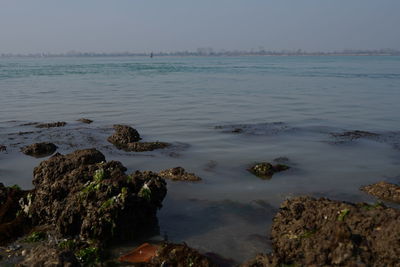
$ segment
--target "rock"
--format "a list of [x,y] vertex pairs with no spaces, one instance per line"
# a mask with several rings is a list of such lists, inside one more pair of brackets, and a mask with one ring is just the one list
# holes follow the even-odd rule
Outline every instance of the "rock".
[[124,150],[128,151],[139,152],[152,151],[158,149],[162,149],[167,147],[171,145],[169,143],[161,142],[155,141],[157,142],[136,142],[128,143]]
[[207,257],[201,254],[196,250],[187,246],[186,244],[180,244],[164,243],[161,247],[157,252],[156,257],[152,258],[148,266],[163,266],[186,267],[206,267],[217,266]]
[[348,131],[340,133],[331,133],[331,135],[337,138],[346,139],[351,140],[349,141],[355,140],[361,138],[366,138],[377,137],[380,135],[375,133],[364,131],[356,130],[354,131]]
[[271,163],[265,162],[260,162],[262,163],[257,163],[248,169],[247,170],[258,177],[262,178],[263,179],[270,179],[273,175],[275,173],[287,170],[291,167],[281,164],[272,165]]
[[27,155],[37,157],[43,157],[48,156],[52,154],[56,151],[58,147],[52,143],[47,142],[43,142],[41,143],[37,143],[23,147],[21,150],[21,152]]
[[92,239],[106,242],[112,240],[123,240],[136,238],[150,231],[158,231],[158,224],[156,214],[166,194],[166,182],[156,174],[151,172],[137,172],[131,175],[125,175],[126,168],[120,162],[114,161],[105,162],[104,154],[95,149],[78,150],[66,155],[56,154],[49,159],[40,163],[34,170],[33,184],[35,185],[33,201],[29,208],[29,214],[36,225],[47,224],[54,225],[58,234],[64,237],[75,236],[85,239]]
[[386,182],[382,181],[375,184],[370,185],[362,187],[361,190],[380,199],[392,202],[400,203],[400,186]]
[[[274,251],[265,258],[260,258],[252,265],[246,266],[280,266],[285,265],[308,266],[396,266],[398,262],[398,256],[400,252],[400,210],[386,207],[382,205],[370,205],[363,203],[355,204],[330,200],[325,198],[317,199],[309,197],[298,197],[286,201],[282,204],[278,213],[273,220],[271,235]],[[258,261],[267,263],[257,265]]]
[[12,241],[26,233],[30,230],[30,225],[29,220],[23,213],[21,209],[19,201],[27,197],[30,192],[22,190],[17,186],[10,187],[6,187],[0,182],[0,245],[4,245]]
[[83,123],[89,124],[93,122],[94,121],[89,119],[83,118],[79,118],[81,119],[76,120]]
[[0,145],[0,152],[8,150],[7,149],[5,145]]
[[120,262],[133,263],[148,263],[152,258],[156,256],[157,251],[160,247],[160,246],[147,243],[144,243],[130,252],[122,256],[118,259]]
[[139,134],[136,130],[129,126],[125,125],[114,125],[115,133],[106,140],[115,145],[118,149],[122,149],[126,151],[137,152],[151,151],[156,149],[160,149],[168,147],[171,144],[163,142],[155,142],[137,142],[142,139]]
[[35,247],[28,252],[24,260],[20,263],[15,266],[21,267],[40,266],[47,266],[68,267],[76,267],[81,265],[76,257],[72,251],[66,250],[57,249],[47,245],[40,245]]
[[107,140],[119,148],[125,148],[128,143],[137,142],[142,139],[137,131],[137,130],[129,126],[125,125],[114,125],[113,128],[115,129],[115,133],[109,137],[108,138]]
[[[278,267],[285,266],[285,265],[281,265],[279,260],[275,255],[271,254],[258,254],[255,258],[248,261],[241,265],[241,267]],[[290,266],[291,265],[286,265],[288,266]]]
[[165,179],[168,179],[176,181],[199,181],[202,179],[193,173],[190,173],[186,172],[184,168],[180,167],[174,167],[176,168],[167,169],[159,172],[158,175]]
[[35,127],[40,128],[47,128],[58,127],[62,127],[66,125],[68,123],[64,122],[53,122],[51,123],[45,123],[36,125]]

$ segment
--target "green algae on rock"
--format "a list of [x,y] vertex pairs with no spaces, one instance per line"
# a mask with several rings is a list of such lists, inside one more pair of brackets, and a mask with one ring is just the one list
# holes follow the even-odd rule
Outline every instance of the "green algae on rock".
[[265,162],[261,162],[255,164],[247,170],[258,177],[264,179],[270,179],[273,175],[275,173],[287,170],[291,167],[288,166],[283,164],[279,164],[273,165],[271,163]]

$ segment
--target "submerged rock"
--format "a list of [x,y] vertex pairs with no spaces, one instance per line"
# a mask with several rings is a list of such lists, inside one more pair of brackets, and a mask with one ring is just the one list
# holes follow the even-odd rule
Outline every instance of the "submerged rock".
[[281,206],[280,210],[273,220],[271,235],[274,250],[272,254],[266,255],[260,255],[246,266],[280,266],[285,265],[308,266],[397,266],[400,249],[400,210],[386,207],[382,205],[370,205],[363,203],[355,204],[324,199],[317,199],[309,197],[299,197],[285,201]]
[[331,133],[332,136],[338,138],[352,141],[360,138],[370,138],[379,137],[379,134],[374,133],[366,131],[355,130],[353,131],[348,131],[340,133]]
[[33,183],[35,187],[33,199],[28,212],[35,224],[47,224],[54,225],[58,234],[65,237],[72,236],[78,236],[84,239],[92,239],[101,241],[134,239],[150,231],[158,231],[158,224],[156,214],[166,194],[166,182],[156,174],[151,172],[137,172],[131,175],[125,175],[126,168],[120,162],[114,161],[105,162],[104,154],[95,149],[87,149],[79,150],[67,155],[56,154],[49,159],[40,163],[34,170],[34,176]]
[[6,149],[8,148],[4,145],[0,145],[0,152],[8,150]]
[[40,128],[46,128],[61,127],[65,126],[68,123],[64,122],[54,122],[50,123],[45,123],[36,125],[35,127]]
[[370,185],[362,187],[361,190],[380,199],[392,202],[400,203],[400,186],[386,182],[382,181],[375,184]]
[[288,166],[283,164],[279,164],[273,165],[271,163],[265,162],[260,162],[262,163],[257,163],[248,169],[247,170],[258,177],[265,179],[270,179],[273,175],[275,173],[287,170],[291,167]]
[[41,157],[48,156],[52,154],[56,151],[58,147],[55,144],[47,142],[43,142],[41,143],[37,143],[23,147],[21,150],[21,152],[27,155],[37,157]]
[[78,121],[84,123],[89,124],[93,122],[94,121],[86,118],[81,118],[76,121]]
[[139,142],[141,138],[137,130],[129,126],[125,125],[114,125],[115,133],[106,139],[111,143],[114,144],[118,149],[122,149],[126,151],[136,152],[140,152],[151,151],[157,149],[161,149],[170,146],[170,143],[161,142],[155,141],[157,142]]
[[29,220],[22,211],[19,201],[22,199],[29,197],[29,191],[21,190],[18,186],[6,187],[0,182],[0,245],[4,245],[27,233],[30,229],[30,225]]
[[176,181],[199,181],[202,179],[193,173],[190,173],[186,172],[184,168],[180,167],[174,167],[176,168],[167,169],[159,172],[158,175],[165,179],[168,179]]
[[156,141],[157,142],[136,142],[128,143],[124,150],[128,151],[139,152],[152,151],[158,149],[162,149],[167,147],[171,145],[169,143]]

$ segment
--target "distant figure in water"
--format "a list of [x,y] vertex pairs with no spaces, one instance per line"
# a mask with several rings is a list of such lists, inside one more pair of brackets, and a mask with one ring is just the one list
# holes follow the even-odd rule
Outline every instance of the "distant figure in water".
[[151,52],[150,57],[151,58],[153,58],[153,52]]

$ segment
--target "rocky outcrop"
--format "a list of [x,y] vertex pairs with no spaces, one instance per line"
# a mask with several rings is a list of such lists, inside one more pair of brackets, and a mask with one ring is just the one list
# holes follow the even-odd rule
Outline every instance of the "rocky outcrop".
[[47,224],[54,225],[58,234],[65,237],[70,236],[79,236],[80,238],[107,241],[114,239],[122,240],[136,238],[149,231],[159,230],[155,211],[161,207],[162,201],[166,194],[166,182],[156,174],[151,172],[137,172],[131,175],[125,175],[126,168],[120,162],[114,161],[105,162],[104,154],[95,149],[78,150],[68,155],[56,154],[49,159],[40,163],[34,170],[34,176],[33,183],[35,187],[32,202],[29,206],[28,213],[34,224]]
[[64,126],[68,123],[64,122],[63,122],[59,121],[61,122],[57,122],[47,123],[38,124],[34,127],[41,128],[45,128],[62,127]]
[[356,204],[329,200],[324,198],[318,199],[307,197],[298,197],[284,202],[273,221],[271,236],[274,252],[268,255],[260,255],[252,261],[248,262],[246,266],[280,266],[285,265],[308,266],[396,266],[398,262],[398,256],[400,252],[400,211],[392,208],[388,208],[382,205],[369,205],[364,203]]
[[127,146],[127,144],[135,142],[137,142],[142,139],[141,138],[137,130],[129,126],[125,125],[114,125],[113,127],[115,131],[115,133],[109,137],[108,138],[107,140],[111,143],[115,145],[116,147],[121,149]]
[[287,170],[291,167],[286,166],[288,165],[280,164],[272,165],[271,163],[265,162],[260,162],[262,163],[257,163],[248,169],[247,170],[258,177],[264,179],[270,179],[275,173]]
[[190,173],[186,172],[184,168],[180,167],[176,167],[174,168],[168,169],[161,171],[158,173],[162,178],[171,180],[176,181],[199,181],[202,179],[193,173]]
[[155,142],[139,142],[141,138],[137,130],[129,126],[125,125],[114,125],[115,133],[106,139],[111,143],[114,144],[118,149],[122,149],[126,151],[137,152],[151,151],[156,149],[160,149],[168,147],[171,144],[157,141]]
[[362,187],[361,190],[382,200],[393,202],[400,203],[400,186],[386,182],[382,181],[375,184],[370,185]]
[[58,147],[55,144],[47,142],[43,142],[41,143],[37,143],[23,147],[21,150],[21,152],[27,155],[35,157],[43,157],[48,156],[52,154],[56,151]]
[[30,229],[29,219],[24,215],[22,211],[19,203],[20,199],[28,198],[29,191],[25,191],[16,186],[10,187],[6,187],[0,182],[0,246],[4,245],[27,233]]

